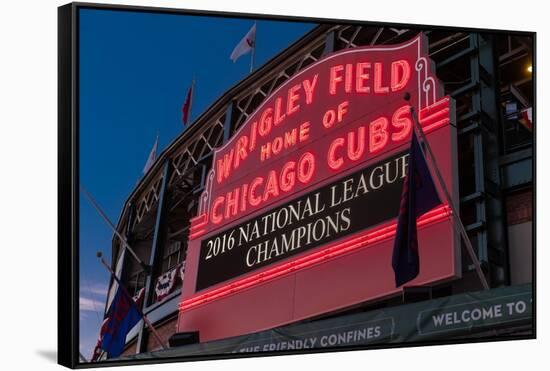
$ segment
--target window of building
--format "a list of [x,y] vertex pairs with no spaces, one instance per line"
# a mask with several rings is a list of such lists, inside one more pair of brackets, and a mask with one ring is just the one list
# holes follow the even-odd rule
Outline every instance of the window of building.
[[505,154],[515,152],[532,146],[533,140],[533,127],[535,123],[533,119],[533,109],[532,105],[533,99],[533,54],[532,50],[533,41],[530,37],[507,35],[500,35],[497,40],[499,55],[498,59],[500,87],[500,100],[502,107],[502,125],[503,147]]
[[127,286],[128,288],[128,292],[133,296],[137,295],[137,294],[145,285],[147,275],[145,271],[142,269],[139,270],[134,272],[130,275]]
[[185,261],[187,242],[187,240],[183,241],[174,239],[169,239],[165,245],[160,266],[160,270],[154,282],[154,302],[158,302],[163,300],[171,293],[178,289],[182,286],[182,267]]
[[162,262],[161,269],[162,273],[169,271],[174,268],[178,266],[184,259],[183,243],[180,241],[174,240],[176,241],[169,241],[166,245]]
[[515,99],[511,98],[504,103],[505,111],[503,117],[503,129],[505,152],[508,153],[523,149],[532,146],[533,138],[532,107],[522,107],[522,104],[518,102]]

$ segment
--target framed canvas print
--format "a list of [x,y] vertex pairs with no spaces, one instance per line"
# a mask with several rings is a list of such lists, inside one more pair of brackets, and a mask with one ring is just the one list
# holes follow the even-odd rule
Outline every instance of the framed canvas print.
[[59,363],[72,368],[414,346],[535,338],[535,219],[535,34],[531,32],[372,22],[74,3],[59,7]]

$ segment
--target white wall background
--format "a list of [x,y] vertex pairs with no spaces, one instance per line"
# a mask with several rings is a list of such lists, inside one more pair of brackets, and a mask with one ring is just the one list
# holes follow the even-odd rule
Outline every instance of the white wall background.
[[[0,232],[1,266],[0,344],[2,369],[48,370],[55,367],[56,335],[56,241],[57,71],[57,8],[63,1],[54,0],[22,1],[2,1],[0,8]],[[537,81],[538,93],[538,164],[545,164],[549,159],[550,146],[544,145],[550,138],[543,102],[547,102],[549,85],[546,71],[549,59],[550,31],[542,2],[525,0],[489,2],[464,0],[448,1],[381,1],[369,0],[307,1],[283,0],[271,1],[221,0],[155,1],[136,0],[117,3],[128,4],[320,17],[428,24],[538,31]],[[261,358],[149,366],[158,370],[204,370],[208,369],[241,370],[340,369],[344,367],[378,370],[404,368],[411,370],[450,370],[481,369],[516,370],[528,367],[541,368],[535,364],[544,360],[550,345],[549,317],[543,314],[550,310],[547,291],[549,274],[543,263],[548,262],[548,237],[539,232],[537,241],[538,279],[538,340],[530,341],[349,352],[343,353]],[[538,184],[538,231],[544,231],[544,210],[548,209],[548,197],[543,191],[549,188],[547,172],[539,165]]]

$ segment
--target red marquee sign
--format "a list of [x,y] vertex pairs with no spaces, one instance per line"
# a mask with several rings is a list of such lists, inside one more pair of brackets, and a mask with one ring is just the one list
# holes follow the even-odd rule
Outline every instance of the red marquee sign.
[[[293,76],[262,103],[229,141],[215,151],[205,192],[201,195],[198,215],[191,223],[186,270],[177,331],[200,331],[201,342],[258,331],[397,294],[391,266],[391,254],[402,182],[406,171],[409,146],[413,125],[409,106],[414,107],[436,157],[439,169],[452,195],[456,197],[456,128],[452,125],[454,110],[452,99],[444,96],[427,53],[425,38],[421,35],[403,44],[349,49],[331,54]],[[419,285],[444,281],[459,277],[457,244],[449,208],[445,203],[420,217],[418,222],[421,266],[420,275],[411,284]]]

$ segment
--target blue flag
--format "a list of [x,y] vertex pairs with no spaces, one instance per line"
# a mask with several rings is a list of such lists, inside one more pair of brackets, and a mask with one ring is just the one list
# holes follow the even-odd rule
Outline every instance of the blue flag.
[[127,334],[142,318],[135,301],[124,290],[120,284],[106,316],[108,320],[104,327],[104,332],[101,342],[101,349],[107,352],[108,358],[118,357],[122,352],[124,348]]
[[419,259],[416,218],[432,209],[441,203],[427,164],[423,155],[415,130],[413,132],[409,155],[407,174],[403,184],[396,236],[394,244],[392,260],[392,265],[395,275],[396,288],[414,279],[419,273]]

